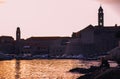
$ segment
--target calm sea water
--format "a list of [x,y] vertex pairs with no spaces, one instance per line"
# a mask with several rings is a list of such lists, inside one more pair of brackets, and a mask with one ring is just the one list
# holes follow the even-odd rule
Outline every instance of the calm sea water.
[[18,61],[14,60],[4,61],[0,61],[0,79],[75,79],[82,75],[83,74],[77,74],[77,73],[75,74],[68,72],[70,69],[78,67],[90,67],[88,66],[93,65],[93,63],[81,61],[79,60],[62,60],[64,59],[60,60],[46,60],[42,59],[44,60],[18,60],[20,61],[16,60]]

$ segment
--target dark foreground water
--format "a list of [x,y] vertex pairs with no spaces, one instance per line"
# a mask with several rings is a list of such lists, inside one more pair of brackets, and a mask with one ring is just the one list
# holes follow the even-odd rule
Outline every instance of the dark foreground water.
[[74,79],[78,78],[78,77],[83,74],[79,74],[75,73],[74,74],[69,72],[68,71],[73,68],[80,67],[90,67],[88,66],[93,65],[93,63],[87,62],[76,60],[62,60],[64,59],[60,60],[46,60],[42,59],[44,60],[16,60],[18,61],[14,60],[4,61],[0,61],[0,79]]

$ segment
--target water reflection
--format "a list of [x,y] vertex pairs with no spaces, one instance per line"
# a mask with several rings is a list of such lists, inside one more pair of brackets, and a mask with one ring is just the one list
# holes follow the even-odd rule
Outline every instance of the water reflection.
[[15,65],[15,71],[16,71],[15,75],[15,79],[19,79],[20,77],[20,60],[16,60]]
[[78,67],[81,65],[79,60],[13,60],[9,61],[0,61],[0,79],[75,79],[79,77],[81,75],[79,74],[73,74],[66,71],[68,71],[73,68]]
[[15,79],[14,74],[15,76],[15,63],[14,65],[15,61],[16,60],[11,60],[13,61],[0,61],[0,79]]

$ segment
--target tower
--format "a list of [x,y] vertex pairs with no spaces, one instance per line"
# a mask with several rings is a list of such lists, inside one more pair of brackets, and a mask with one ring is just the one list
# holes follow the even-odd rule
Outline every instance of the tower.
[[20,29],[21,28],[17,27],[16,34],[16,41],[20,41],[21,37],[21,34]]
[[100,8],[98,10],[98,26],[103,27],[104,25],[104,16],[103,9],[100,5]]
[[17,27],[16,34],[16,43],[15,47],[16,45],[15,50],[16,55],[19,55],[21,52],[21,43],[20,38],[21,40],[21,34],[20,29],[21,28]]

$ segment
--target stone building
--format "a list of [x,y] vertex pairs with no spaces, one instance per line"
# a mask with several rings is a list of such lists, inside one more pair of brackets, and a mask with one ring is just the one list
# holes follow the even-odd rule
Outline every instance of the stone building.
[[10,36],[1,36],[0,39],[0,52],[4,53],[5,54],[14,54],[19,55],[21,56],[30,54],[33,55],[46,55],[44,54],[51,55],[60,55],[64,54],[66,49],[67,43],[69,41],[70,37],[31,37],[24,40],[25,39],[21,39],[21,32],[20,27],[17,27],[16,32],[16,40],[14,40],[14,38]]
[[52,55],[60,55],[64,53],[65,53],[65,51],[66,45],[70,38],[71,37],[31,37],[25,40],[24,41],[22,48],[22,53],[31,53],[33,55],[43,55],[47,54]]
[[0,36],[0,52],[4,53],[5,54],[13,54],[15,51],[14,52],[15,48],[14,44],[15,46],[13,37],[9,36]]
[[60,56],[64,55],[64,54],[66,50],[67,44],[68,46],[69,40],[72,38],[68,37],[61,37],[59,39],[52,41],[54,42],[50,45],[50,49],[49,53],[50,51],[50,56]]
[[104,26],[104,14],[103,9],[100,5],[100,8],[98,10],[98,25],[96,26],[90,25],[85,28],[84,29],[77,32],[74,32],[72,35],[71,41],[70,42],[66,50],[66,54],[82,54],[86,56],[92,56],[90,57],[98,55],[106,54],[106,52],[112,49],[118,45],[118,41],[120,40],[120,26],[116,26],[118,25],[116,23],[115,26]]
[[14,40],[14,38],[10,36],[1,36],[0,39],[0,52],[4,53],[5,54],[14,54],[22,56],[27,55],[49,55],[54,56],[59,55],[59,56],[65,53],[66,48],[68,41],[69,43],[70,37],[31,37],[24,40],[25,39],[21,39],[21,32],[20,27],[17,27],[16,32],[16,40]]

